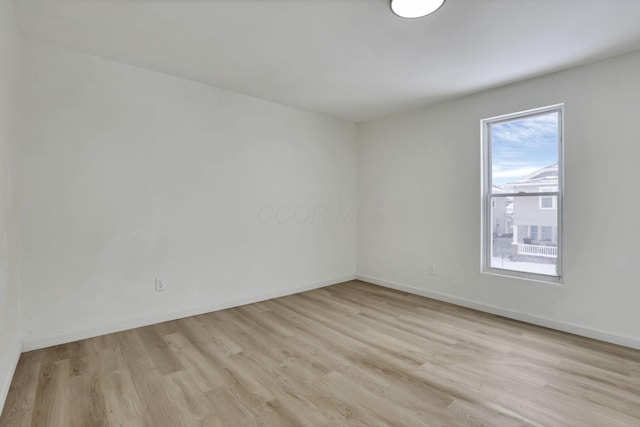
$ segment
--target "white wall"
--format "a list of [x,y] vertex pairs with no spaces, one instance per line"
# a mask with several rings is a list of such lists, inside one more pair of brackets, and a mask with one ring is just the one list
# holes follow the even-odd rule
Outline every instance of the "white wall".
[[[633,196],[640,174],[636,161],[640,153],[637,120],[640,115],[640,52],[471,96],[413,112],[359,125],[357,159],[353,124],[59,48],[30,42],[24,44],[24,89],[21,119],[20,190],[22,209],[22,329],[28,349],[349,279],[356,273],[356,241],[353,210],[357,195],[362,214],[358,223],[358,273],[363,279],[633,346],[640,346],[639,285],[634,269],[640,225],[636,218],[640,202]],[[565,102],[566,179],[564,284],[560,286],[480,274],[480,118]],[[153,292],[153,280],[159,275],[168,286],[162,294]],[[436,276],[427,275],[427,263],[436,265]]]
[[19,39],[14,18],[11,0],[0,0],[0,412],[4,402],[19,353],[19,310],[20,306],[18,256],[18,210],[16,200],[13,168],[14,148],[16,144],[17,130],[15,124],[19,61],[18,51]]
[[[363,279],[567,330],[633,346],[640,347],[640,275],[638,271],[640,228],[640,200],[638,196],[640,147],[640,51],[606,61],[482,93],[412,112],[364,124],[359,127],[358,158],[358,199],[363,206],[382,206],[384,218],[380,223],[360,222],[358,228],[358,273]],[[480,119],[563,102],[565,106],[565,221],[564,284],[560,286],[480,274]],[[436,276],[427,275],[427,264],[436,265]]]
[[[353,220],[336,214],[354,208],[356,198],[355,124],[233,93],[142,69],[42,44],[25,43],[24,56],[26,85],[22,115],[24,136],[20,159],[22,219],[22,324],[28,349],[114,330],[355,278],[356,228]],[[167,285],[165,292],[154,293],[154,277],[161,277]]]

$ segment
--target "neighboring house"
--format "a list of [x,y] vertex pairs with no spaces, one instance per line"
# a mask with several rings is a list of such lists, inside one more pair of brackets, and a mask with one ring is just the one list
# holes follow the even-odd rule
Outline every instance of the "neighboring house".
[[[492,231],[495,237],[507,235],[512,233],[512,214],[513,212],[512,197],[497,197],[492,199],[491,216],[492,214]],[[501,188],[502,187],[493,186],[492,194],[506,193],[507,191]]]
[[[556,258],[557,254],[558,229],[557,224],[557,196],[532,196],[530,197],[516,197],[513,201],[512,230],[513,234],[512,244],[519,255],[525,255]],[[558,191],[558,165],[556,164],[538,170],[521,180],[505,185],[505,191],[514,193],[536,191],[534,192]]]

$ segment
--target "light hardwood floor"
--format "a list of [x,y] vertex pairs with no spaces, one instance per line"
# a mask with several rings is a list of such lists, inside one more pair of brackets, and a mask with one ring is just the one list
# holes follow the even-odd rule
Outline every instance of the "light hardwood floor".
[[562,333],[356,281],[291,296],[22,354],[0,422],[0,426],[154,426],[469,426],[640,426],[640,351]]

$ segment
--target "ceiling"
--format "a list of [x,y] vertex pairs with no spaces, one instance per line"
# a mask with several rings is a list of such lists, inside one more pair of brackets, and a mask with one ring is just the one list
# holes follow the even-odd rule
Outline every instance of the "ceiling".
[[357,122],[368,120],[600,59],[640,48],[640,0],[448,0],[439,11],[428,17],[410,20],[399,18],[390,11],[388,0],[15,0],[20,27],[26,37],[249,95]]

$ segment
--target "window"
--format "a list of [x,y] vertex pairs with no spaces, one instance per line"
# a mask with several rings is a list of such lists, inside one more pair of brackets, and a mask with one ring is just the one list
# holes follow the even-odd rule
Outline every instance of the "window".
[[542,196],[540,199],[540,208],[543,209],[553,209],[553,201],[552,197],[548,196]]
[[558,282],[561,275],[562,188],[563,166],[562,151],[563,105],[548,107],[482,120],[483,169],[482,186],[483,197],[482,258],[483,271],[487,272],[546,281]]
[[[556,209],[557,201],[557,196],[540,196],[540,209]],[[557,192],[558,188],[557,186],[553,187],[540,187],[540,193],[551,192]]]

